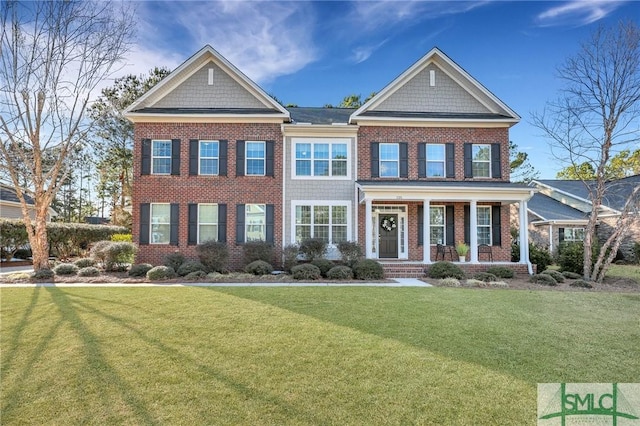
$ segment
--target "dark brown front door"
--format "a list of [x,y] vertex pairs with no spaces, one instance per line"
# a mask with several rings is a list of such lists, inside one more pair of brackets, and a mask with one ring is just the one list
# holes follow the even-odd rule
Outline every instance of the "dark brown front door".
[[379,216],[379,258],[398,258],[398,214],[388,214]]

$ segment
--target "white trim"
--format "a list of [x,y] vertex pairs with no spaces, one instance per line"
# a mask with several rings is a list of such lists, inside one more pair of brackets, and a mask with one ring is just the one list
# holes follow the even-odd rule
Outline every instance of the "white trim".
[[126,118],[135,123],[141,122],[150,123],[163,123],[167,122],[176,123],[222,123],[226,124],[233,123],[248,123],[252,124],[261,123],[281,124],[286,117],[281,114],[187,114],[155,113],[136,113],[125,114]]
[[367,187],[366,184],[355,184],[362,192],[364,197],[378,200],[409,201],[416,201],[421,202],[426,198],[433,200],[431,201],[440,199],[448,201],[468,201],[472,199],[479,201],[496,201],[512,202],[531,199],[532,194],[536,192],[534,188],[518,188],[476,187],[454,186],[412,186],[378,185]]
[[[430,178],[435,178],[433,179],[440,178],[445,179],[447,176],[447,162],[446,155],[447,147],[446,143],[425,143],[425,177]],[[437,146],[442,147],[443,153],[442,161],[438,160],[429,160],[428,149],[431,145],[431,147]],[[443,167],[443,176],[430,176],[428,170],[428,166],[430,162],[433,163],[442,163]]]
[[[391,143],[389,142],[380,142],[378,145],[378,178],[400,178],[400,143],[396,142]],[[397,160],[383,160],[381,154],[383,146],[395,146],[397,151]],[[397,171],[396,175],[390,176],[383,176],[381,172],[382,172],[382,165],[383,161],[386,162],[395,162],[397,165]]]
[[[151,161],[150,170],[150,175],[161,175],[165,176],[167,175],[171,175],[172,167],[173,167],[172,162],[172,154],[173,144],[171,139],[153,139],[151,142],[150,163]],[[169,159],[169,171],[166,173],[159,173],[154,171],[154,158],[163,159]],[[154,156],[154,142],[168,143],[170,151],[169,156]]]
[[[471,173],[473,179],[492,179],[492,145],[489,143],[471,143]],[[474,160],[474,147],[488,147],[489,156],[489,160]],[[475,176],[473,168],[474,163],[488,163],[488,176]],[[479,148],[480,150],[483,148]]]
[[[314,226],[313,217],[313,207],[320,206],[330,206],[329,217],[329,222],[327,226],[329,227],[329,238],[328,247],[337,247],[331,240],[332,234],[332,226],[334,226],[332,220],[332,207],[346,207],[346,217],[347,221],[346,226],[346,231],[347,241],[351,241],[350,237],[353,227],[351,214],[352,204],[352,200],[291,200],[290,205],[290,215],[291,219],[290,226],[290,244],[296,244],[296,207],[301,206],[310,206],[312,209],[312,217],[310,226],[312,231],[312,239]],[[342,224],[337,225],[342,227]]]
[[[398,252],[397,260],[407,260],[409,256],[409,246],[408,205],[404,204],[371,204],[371,212],[372,224],[374,221],[376,225],[375,228],[373,245],[375,245],[375,255],[372,254],[372,258],[384,260],[387,259],[396,259],[394,258],[380,258],[379,243],[378,244],[380,228],[379,224],[380,216],[387,214],[398,214],[398,225],[404,222],[405,227],[404,232],[398,226],[398,238],[397,242]],[[376,208],[385,208],[384,212],[380,212],[376,211]],[[401,241],[401,238],[404,233],[404,242]],[[404,252],[401,252],[401,247],[404,246]],[[399,220],[402,217],[404,221]],[[371,238],[371,236],[367,236],[367,238]]]
[[[351,180],[352,148],[351,150],[352,140],[349,138],[311,138],[291,137],[291,180]],[[311,162],[311,175],[302,175],[298,176],[296,173],[297,160],[296,153],[296,144],[310,144],[312,153],[314,152],[314,144],[329,144],[330,148],[328,161],[329,163],[329,176],[314,176],[314,162],[313,153],[311,158],[303,160]],[[346,160],[347,172],[346,176],[332,176],[332,160],[331,156],[333,144],[339,144],[346,145],[347,149],[347,158]]]
[[[267,148],[266,141],[250,140],[252,141],[246,140],[244,146],[244,176],[266,176],[267,160]],[[263,174],[252,173],[248,173],[248,159],[249,161],[248,152],[248,143],[262,143],[263,147],[264,156],[262,157],[263,165]],[[261,158],[253,157],[252,156],[251,160],[258,160]]]
[[[220,144],[219,140],[212,140],[204,139],[202,140],[198,140],[198,175],[207,176],[218,176],[220,167]],[[218,157],[202,157],[201,150],[201,142],[210,143],[214,142],[218,144]],[[201,159],[212,160],[218,160],[218,172],[214,174],[201,174]]]

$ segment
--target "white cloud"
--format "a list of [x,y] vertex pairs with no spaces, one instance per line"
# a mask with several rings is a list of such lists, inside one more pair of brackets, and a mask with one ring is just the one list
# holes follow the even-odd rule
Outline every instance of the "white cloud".
[[[163,51],[179,51],[184,59],[208,43],[255,82],[264,83],[282,75],[294,73],[316,59],[315,50],[311,36],[314,23],[314,15],[311,6],[303,2],[290,3],[230,1],[215,2],[187,2],[161,3],[168,22],[173,22],[173,32],[181,37],[176,37],[175,43],[169,43],[164,39]],[[144,43],[153,46],[154,40],[150,39]]]
[[357,47],[353,49],[353,55],[351,59],[357,64],[366,61],[370,57],[372,53],[386,43],[388,39],[386,39],[381,42],[374,45],[369,45]]
[[590,24],[604,18],[611,13],[624,4],[624,1],[599,0],[573,0],[558,6],[553,7],[539,14],[536,19],[539,26],[558,26],[562,25],[577,26],[581,26]]

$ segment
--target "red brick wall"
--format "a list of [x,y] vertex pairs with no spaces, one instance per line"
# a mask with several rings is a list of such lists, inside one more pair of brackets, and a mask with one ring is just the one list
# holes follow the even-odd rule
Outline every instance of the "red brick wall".
[[[227,203],[227,243],[230,250],[231,269],[240,267],[242,246],[236,245],[236,204],[274,204],[274,238],[276,245],[282,241],[282,134],[279,124],[226,124],[204,123],[136,123],[135,128],[133,205],[133,234],[134,242],[139,242],[139,212],[141,203],[180,203],[179,245],[140,245],[137,261],[156,265],[161,264],[165,255],[179,250],[188,258],[196,258],[195,247],[187,245],[188,231],[188,203]],[[146,139],[181,139],[180,163],[180,176],[141,175],[141,140]],[[189,176],[189,139],[201,139],[228,140],[228,176]],[[274,159],[274,177],[243,176],[236,177],[236,140],[275,140]]]
[[461,181],[465,180],[464,175],[464,143],[501,143],[502,178],[493,180],[509,181],[509,145],[508,128],[433,128],[361,126],[358,133],[358,179],[371,180],[370,149],[370,142],[390,143],[401,142],[408,142],[409,166],[409,173],[408,178],[393,180],[435,180],[431,178],[418,178],[418,143],[455,143],[455,151],[456,177],[447,179]]

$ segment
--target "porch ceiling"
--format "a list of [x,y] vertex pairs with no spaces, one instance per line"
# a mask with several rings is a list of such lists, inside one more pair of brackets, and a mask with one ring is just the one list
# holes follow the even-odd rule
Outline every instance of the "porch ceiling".
[[360,191],[359,203],[367,199],[385,201],[422,201],[426,200],[451,201],[485,201],[509,203],[529,200],[537,190],[526,185],[507,182],[490,182],[470,181],[466,182],[454,181],[414,181],[405,180],[401,181],[356,181],[357,186]]

